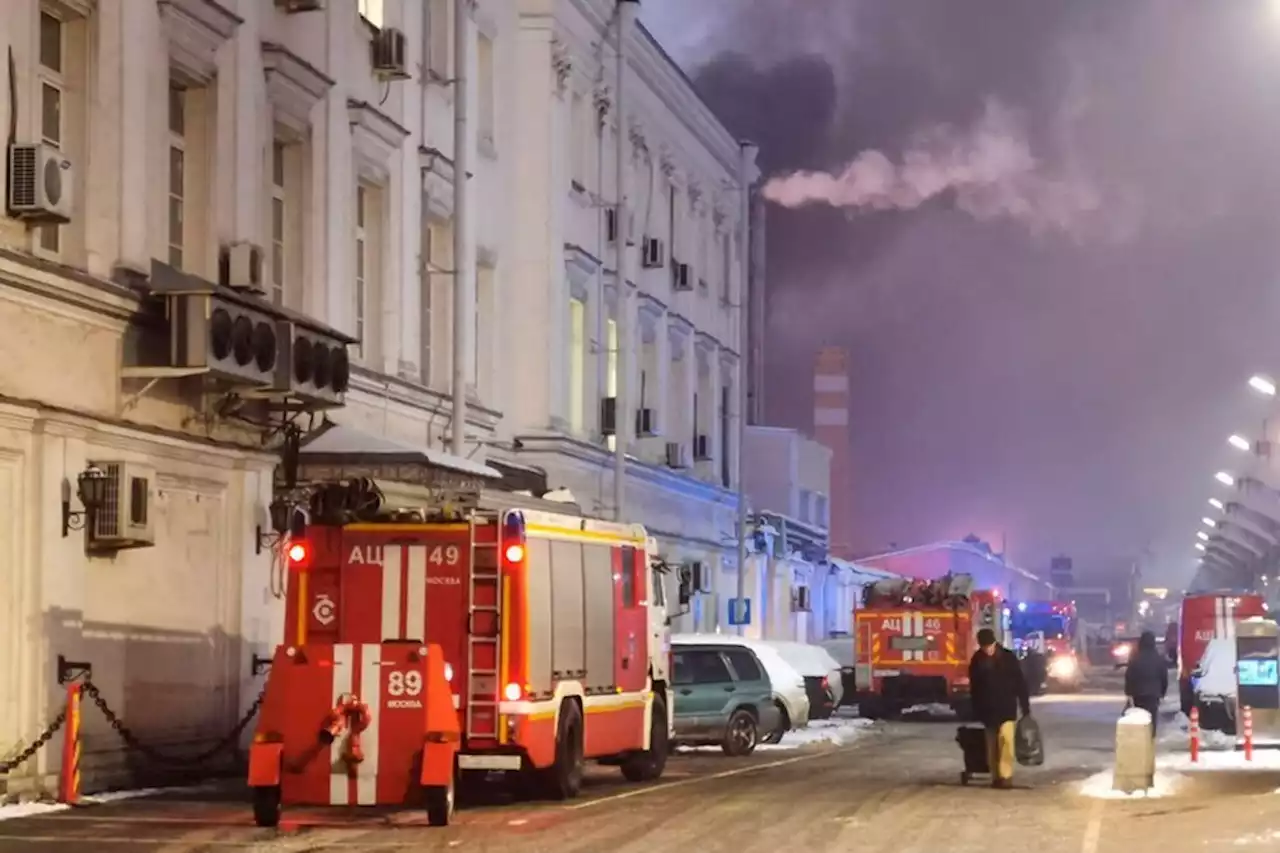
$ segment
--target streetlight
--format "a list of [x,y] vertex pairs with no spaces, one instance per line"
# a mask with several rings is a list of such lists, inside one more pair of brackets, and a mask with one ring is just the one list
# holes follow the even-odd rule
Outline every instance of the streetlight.
[[1209,498],[1208,503],[1214,508],[1220,510],[1224,510],[1224,505],[1222,501],[1216,498]]
[[1215,520],[1209,517],[1203,517],[1202,522],[1207,526],[1211,528],[1216,528],[1217,524]]
[[1248,451],[1252,449],[1251,443],[1245,438],[1237,434],[1233,434],[1228,439],[1228,443],[1239,450]]
[[1197,542],[1194,547],[1199,551],[1202,552],[1206,551],[1206,546],[1201,542]]
[[1248,383],[1251,388],[1267,396],[1274,396],[1278,393],[1275,383],[1266,377],[1259,375],[1255,375],[1250,378]]
[[1229,472],[1221,471],[1215,474],[1215,479],[1220,483],[1226,486],[1230,487],[1235,485],[1235,479]]
[[1199,539],[1203,542],[1207,542],[1209,538],[1208,534],[1202,531],[1198,531],[1196,535],[1198,539]]

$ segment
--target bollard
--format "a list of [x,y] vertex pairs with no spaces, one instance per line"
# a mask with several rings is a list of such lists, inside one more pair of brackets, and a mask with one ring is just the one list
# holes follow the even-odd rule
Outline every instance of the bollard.
[[73,805],[78,803],[80,792],[81,724],[81,710],[82,684],[78,681],[67,684],[66,710],[61,769],[58,786],[58,802]]
[[1189,724],[1190,748],[1190,759],[1192,763],[1197,763],[1199,756],[1199,737],[1200,733],[1199,728],[1199,714],[1198,707],[1193,706],[1190,711]]
[[1244,706],[1242,710],[1242,721],[1244,741],[1244,752],[1246,761],[1253,761],[1253,734],[1252,711],[1251,706]]

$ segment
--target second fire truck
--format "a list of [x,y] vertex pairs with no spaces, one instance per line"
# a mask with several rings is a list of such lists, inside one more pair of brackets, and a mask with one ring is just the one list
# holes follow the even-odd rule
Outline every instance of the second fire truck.
[[976,634],[983,628],[992,628],[1001,642],[1006,635],[1006,619],[1000,595],[994,591],[972,590],[972,576],[958,573],[935,581],[885,580],[867,587],[862,608],[855,612],[857,702],[864,717],[892,716],[914,706],[949,705],[962,719],[971,716],[968,670],[971,657],[976,650]]

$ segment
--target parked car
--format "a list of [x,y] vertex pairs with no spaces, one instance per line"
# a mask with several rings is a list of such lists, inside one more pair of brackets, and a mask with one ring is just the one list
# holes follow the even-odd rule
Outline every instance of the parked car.
[[1235,638],[1220,638],[1210,639],[1202,656],[1190,675],[1191,689],[1194,705],[1199,710],[1199,726],[1207,731],[1219,731],[1229,735],[1236,735],[1237,679],[1237,652]]
[[[768,689],[766,706],[756,713],[759,743],[777,743],[790,730],[808,725],[810,710],[803,678],[768,644],[734,635],[706,634],[683,634],[672,637],[673,655],[689,649],[704,649],[720,652],[723,656],[741,649],[746,651],[762,671],[763,680]],[[681,695],[684,688],[677,681],[675,694],[676,740],[686,743],[720,743],[718,739],[707,740],[709,731],[715,725],[701,712],[688,712],[700,719],[681,721],[682,701],[687,707],[694,697]],[[733,657],[751,675],[746,659],[736,653]],[[734,698],[738,699],[743,691],[733,691]],[[689,738],[681,737],[682,730],[690,732]]]
[[1111,653],[1115,669],[1122,669],[1126,668],[1131,658],[1135,654],[1137,647],[1138,637],[1127,637],[1125,638],[1118,638],[1111,642]]
[[846,636],[821,640],[817,644],[827,651],[840,666],[841,684],[841,694],[837,701],[837,707],[844,705],[851,705],[857,691],[855,638],[851,636]]
[[787,663],[800,674],[803,679],[810,707],[810,719],[828,719],[840,702],[843,692],[841,665],[830,653],[820,646],[813,644],[798,642],[768,641],[768,645],[772,646]]

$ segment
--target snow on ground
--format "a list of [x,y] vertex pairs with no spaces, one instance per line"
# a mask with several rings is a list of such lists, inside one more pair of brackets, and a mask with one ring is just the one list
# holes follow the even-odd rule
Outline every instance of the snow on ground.
[[1189,776],[1200,773],[1225,772],[1239,773],[1280,771],[1280,749],[1256,749],[1251,760],[1247,759],[1243,750],[1236,748],[1235,738],[1218,732],[1202,732],[1202,749],[1196,762],[1192,762],[1188,749],[1157,754],[1154,787],[1149,791],[1128,795],[1112,789],[1113,768],[1093,775],[1080,783],[1080,792],[1083,796],[1102,799],[1150,798],[1168,796],[1176,792]]
[[[811,720],[806,728],[789,731],[778,744],[759,744],[756,749],[760,751],[783,750],[793,750],[808,746],[821,745],[844,746],[852,743],[869,731],[874,724],[871,720],[853,717],[844,717],[825,720]],[[677,747],[677,752],[722,752],[721,747],[717,745]]]
[[954,711],[949,705],[937,703],[923,704],[908,707],[902,711],[902,715],[954,716]]
[[[150,788],[109,792],[82,796],[79,801],[83,805],[97,805],[166,794],[203,792],[213,789],[210,785],[162,788]],[[52,802],[37,801],[7,805],[0,805],[0,822],[21,818],[36,816],[67,810],[71,806]]]

